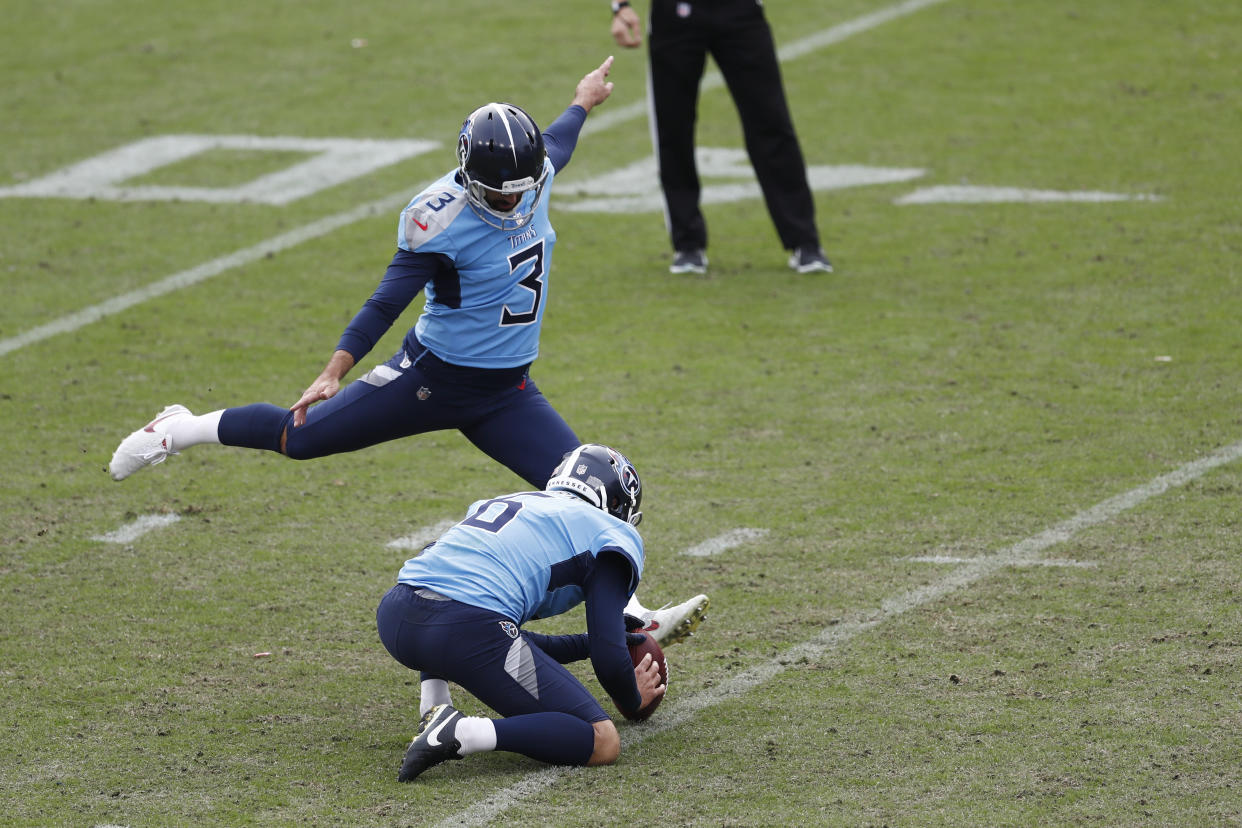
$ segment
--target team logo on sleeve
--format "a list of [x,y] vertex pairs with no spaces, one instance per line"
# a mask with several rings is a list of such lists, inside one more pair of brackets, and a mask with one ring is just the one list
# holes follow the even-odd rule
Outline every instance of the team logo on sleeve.
[[519,629],[516,624],[508,620],[504,621],[498,622],[503,632],[510,638],[516,640],[519,635]]

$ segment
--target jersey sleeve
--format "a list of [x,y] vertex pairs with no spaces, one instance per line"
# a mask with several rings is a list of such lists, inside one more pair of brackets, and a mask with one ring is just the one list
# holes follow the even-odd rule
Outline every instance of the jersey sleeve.
[[444,265],[440,255],[398,249],[373,295],[366,302],[346,328],[336,348],[349,352],[357,362],[368,353],[396,321],[414,298]]
[[568,165],[587,115],[586,109],[578,105],[571,105],[543,132],[544,144],[550,161],[557,172],[561,171]]
[[453,183],[451,177],[447,175],[414,198],[401,213],[398,226],[398,248],[414,252],[438,252],[457,258],[453,234],[448,230],[455,219],[467,205],[465,194],[461,187]]
[[636,576],[629,558],[611,549],[600,551],[593,574],[584,588],[590,657],[595,674],[602,687],[622,710],[636,711],[642,703],[627,645],[623,611],[630,593],[629,584]]

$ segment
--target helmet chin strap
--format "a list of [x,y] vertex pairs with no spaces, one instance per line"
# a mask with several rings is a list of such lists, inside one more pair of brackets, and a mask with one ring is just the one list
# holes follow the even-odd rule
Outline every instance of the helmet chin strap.
[[473,198],[468,198],[468,203],[477,216],[487,224],[497,229],[508,231],[520,229],[530,222],[534,215],[533,209],[529,212],[514,214],[521,206],[520,202],[514,209],[506,212],[497,211],[485,202],[481,204]]

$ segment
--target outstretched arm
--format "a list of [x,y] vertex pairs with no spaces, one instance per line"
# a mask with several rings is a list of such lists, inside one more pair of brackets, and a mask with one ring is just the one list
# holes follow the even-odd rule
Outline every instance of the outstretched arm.
[[571,105],[576,105],[580,106],[589,113],[594,106],[604,102],[610,95],[615,84],[606,80],[614,60],[613,56],[608,56],[600,66],[587,74],[578,82]]
[[395,321],[441,265],[437,254],[414,253],[407,250],[398,249],[377,289],[346,328],[334,353],[319,375],[290,409],[294,412],[293,427],[299,427],[305,423],[308,408],[317,402],[331,398],[339,391],[341,381],[360,358],[364,357]]
[[611,93],[614,84],[605,81],[613,61],[611,56],[596,69],[584,76],[577,85],[572,104],[542,133],[550,161],[557,172],[562,171],[568,164],[576,145],[580,130],[590,109],[603,102]]

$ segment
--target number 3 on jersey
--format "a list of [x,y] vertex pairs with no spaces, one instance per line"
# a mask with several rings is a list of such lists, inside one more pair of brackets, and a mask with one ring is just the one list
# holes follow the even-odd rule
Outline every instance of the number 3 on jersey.
[[500,325],[506,326],[531,324],[537,320],[543,291],[544,259],[544,242],[541,238],[535,244],[511,254],[508,258],[511,274],[516,273],[520,267],[530,260],[533,266],[530,273],[520,280],[519,285],[533,293],[530,309],[522,312],[513,312],[507,303],[503,308]]

